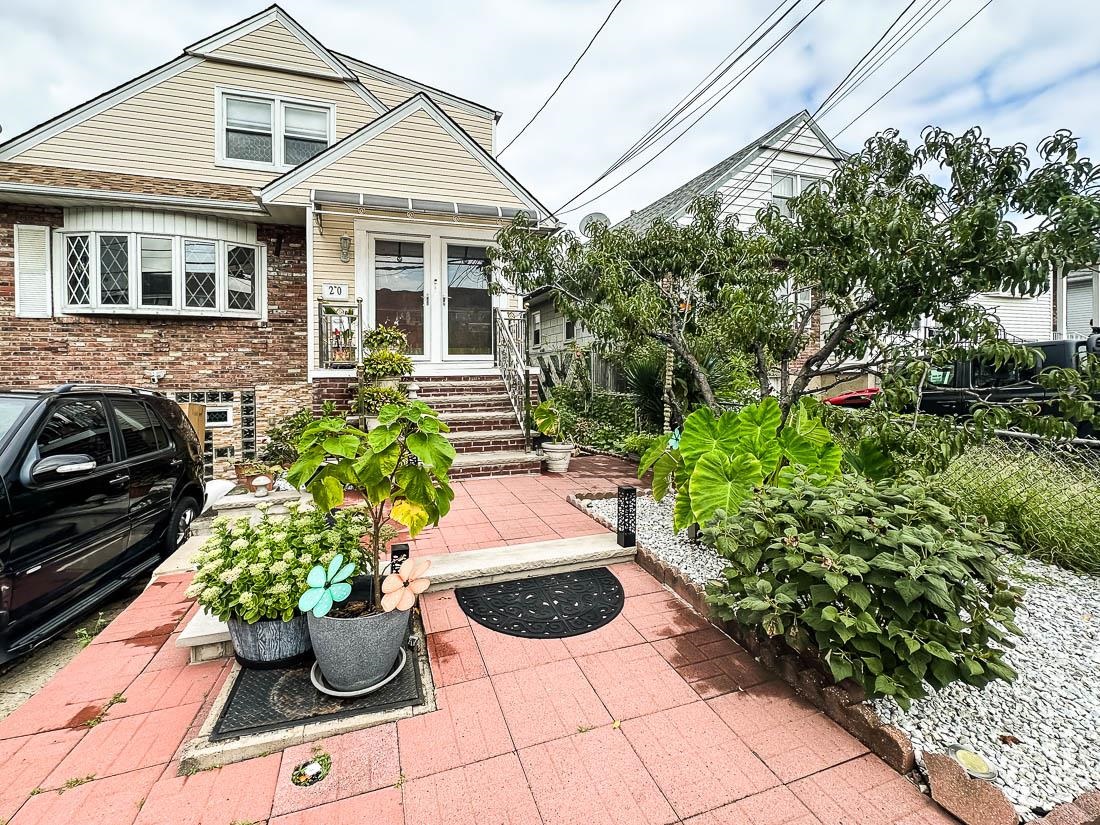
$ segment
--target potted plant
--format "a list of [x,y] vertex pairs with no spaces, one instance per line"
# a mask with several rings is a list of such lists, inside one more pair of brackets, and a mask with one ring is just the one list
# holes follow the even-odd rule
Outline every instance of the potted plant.
[[355,562],[362,557],[360,539],[368,524],[368,514],[358,507],[341,510],[331,521],[318,509],[291,502],[289,516],[270,517],[267,504],[257,505],[262,515],[256,523],[244,518],[233,522],[221,516],[213,522],[212,533],[195,558],[197,572],[188,592],[207,612],[226,622],[238,661],[246,667],[276,667],[298,662],[311,648],[305,616],[297,609],[298,598],[307,584],[308,570],[315,564],[329,564],[337,555]]
[[[411,605],[404,599],[384,600],[381,555],[386,543],[394,534],[388,520],[404,525],[414,538],[427,524],[436,524],[448,511],[454,495],[447,476],[456,452],[443,434],[449,429],[423,401],[407,401],[381,407],[378,426],[368,433],[338,418],[320,418],[305,429],[300,446],[300,456],[287,477],[296,486],[305,486],[319,510],[327,512],[343,504],[346,485],[361,495],[369,519],[365,537],[366,551],[363,563],[342,561],[342,565],[328,564],[321,575],[314,571],[298,605],[306,614],[318,666],[329,688],[345,693],[371,688],[392,670],[404,643]],[[352,582],[351,577],[357,571],[364,574]],[[334,613],[331,605],[344,602]],[[329,596],[315,592],[324,588]]]
[[399,387],[371,386],[361,387],[359,394],[358,407],[361,416],[355,420],[349,419],[349,423],[358,423],[369,431],[378,425],[378,416],[382,408],[388,404],[399,404],[408,399],[405,391]]
[[257,460],[247,460],[233,464],[237,483],[251,491],[255,490],[254,481],[262,476],[274,479],[282,474],[283,467],[276,464],[270,465]]
[[397,388],[401,377],[410,374],[414,365],[407,354],[407,337],[398,327],[381,325],[366,332],[363,337],[364,357],[361,367],[363,379],[381,387]]
[[562,414],[553,399],[547,399],[532,410],[532,416],[539,431],[551,440],[542,444],[547,472],[563,473],[568,471],[574,445],[566,439],[565,429]]

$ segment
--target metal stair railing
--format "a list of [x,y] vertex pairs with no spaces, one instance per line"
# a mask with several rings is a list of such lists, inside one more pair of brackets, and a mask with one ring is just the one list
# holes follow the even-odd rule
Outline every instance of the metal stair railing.
[[501,373],[509,399],[524,435],[525,451],[531,451],[531,437],[528,422],[530,401],[529,397],[527,360],[524,355],[526,348],[526,312],[522,310],[511,310],[496,308],[494,312],[494,359]]

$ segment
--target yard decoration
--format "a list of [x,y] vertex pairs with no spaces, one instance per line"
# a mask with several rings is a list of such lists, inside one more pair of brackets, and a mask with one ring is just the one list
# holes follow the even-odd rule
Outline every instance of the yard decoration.
[[187,592],[209,613],[226,622],[238,660],[249,666],[272,666],[292,661],[308,652],[310,645],[306,619],[297,608],[297,597],[305,586],[308,569],[315,564],[329,565],[335,557],[357,562],[362,556],[361,537],[369,524],[368,515],[360,508],[343,509],[331,519],[317,509],[290,502],[286,516],[271,516],[268,504],[260,504],[261,517],[256,523],[244,518],[232,523],[223,517],[214,520],[211,535],[194,558],[198,570]]
[[[326,513],[343,505],[346,486],[362,497],[367,515],[365,563],[355,565],[361,575],[353,580],[346,564],[330,561],[326,569],[310,571],[309,589],[301,588],[299,607],[308,608],[307,620],[318,664],[326,684],[341,694],[367,690],[391,674],[403,647],[412,605],[402,592],[395,600],[384,601],[381,556],[387,542],[397,534],[387,523],[390,519],[406,527],[413,538],[428,524],[436,524],[449,510],[453,495],[448,475],[456,451],[443,434],[449,431],[436,412],[421,400],[383,406],[379,413],[379,425],[368,433],[338,418],[320,418],[306,428],[300,446],[300,457],[287,475],[290,482],[307,489],[319,510]],[[414,581],[402,587],[413,596],[427,586]],[[418,572],[414,562],[408,562],[411,572]]]
[[708,599],[722,618],[761,628],[770,636],[781,637],[795,651],[811,652],[822,659],[836,681],[853,678],[872,696],[892,696],[905,709],[913,699],[958,680],[979,688],[994,679],[1013,680],[1015,672],[1003,659],[1003,651],[1020,632],[1013,617],[1022,592],[1008,584],[1002,556],[1016,548],[1001,531],[979,518],[959,517],[949,503],[930,494],[919,476],[911,475],[875,483],[857,474],[829,480],[795,475],[785,487],[768,486],[760,495],[745,499],[738,512],[722,513],[701,534],[728,564],[722,578],[708,586]]
[[563,416],[554,399],[550,398],[542,402],[531,411],[536,426],[542,434],[552,440],[542,445],[548,472],[559,473],[567,472],[574,449],[574,444],[559,439],[565,439]]
[[701,407],[687,417],[682,428],[659,438],[641,459],[638,476],[653,470],[653,497],[659,501],[672,489],[676,492],[673,512],[674,530],[681,530],[693,524],[705,525],[719,512],[734,513],[756,488],[767,485],[785,487],[796,477],[814,475],[828,480],[840,471],[841,451],[816,415],[816,404],[807,398],[784,427],[779,401],[770,396],[737,412],[727,411],[719,415],[708,407]]

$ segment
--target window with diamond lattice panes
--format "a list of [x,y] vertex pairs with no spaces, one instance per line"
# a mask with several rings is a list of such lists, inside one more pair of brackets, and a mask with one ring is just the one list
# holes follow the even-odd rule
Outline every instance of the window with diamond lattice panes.
[[213,242],[184,241],[184,294],[185,306],[189,308],[215,308],[217,304],[216,275],[216,246]]
[[256,251],[254,247],[242,246],[229,246],[227,258],[228,293],[228,309],[233,310],[251,310],[255,308]]
[[88,236],[71,236],[66,239],[66,290],[68,303],[75,306],[91,304],[90,282],[90,245]]
[[102,235],[99,239],[99,263],[100,303],[109,306],[126,306],[130,303],[129,288],[129,237],[125,235]]

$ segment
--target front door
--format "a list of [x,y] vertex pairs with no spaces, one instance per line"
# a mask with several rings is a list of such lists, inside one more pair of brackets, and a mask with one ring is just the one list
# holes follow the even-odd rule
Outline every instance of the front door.
[[389,325],[400,328],[408,338],[410,356],[420,364],[437,364],[443,371],[492,362],[494,297],[490,289],[488,250],[492,236],[490,232],[472,229],[469,236],[444,234],[442,229],[426,228],[425,234],[409,234],[373,225],[357,225],[357,248],[367,252],[359,283],[366,297],[366,326]]

